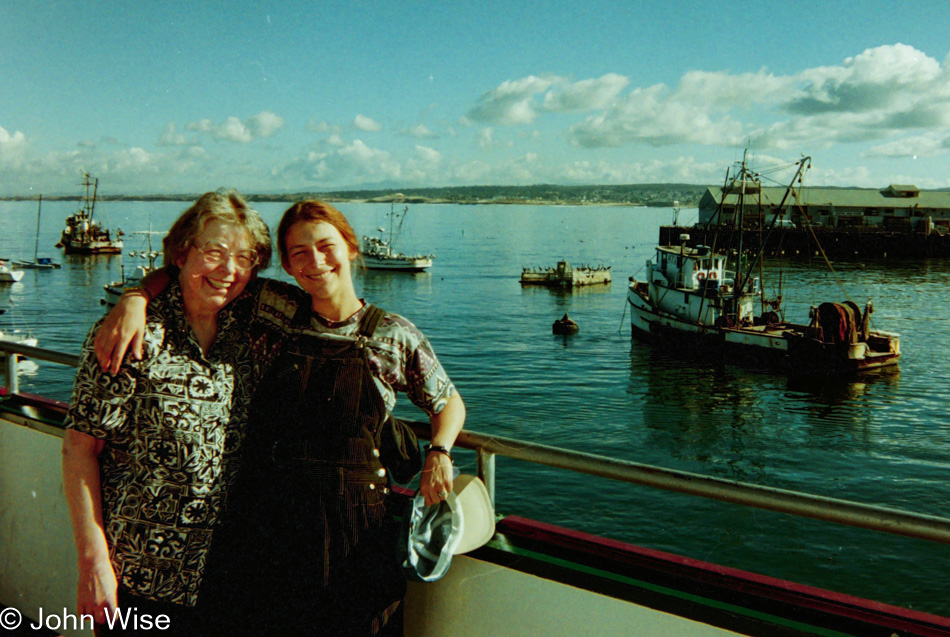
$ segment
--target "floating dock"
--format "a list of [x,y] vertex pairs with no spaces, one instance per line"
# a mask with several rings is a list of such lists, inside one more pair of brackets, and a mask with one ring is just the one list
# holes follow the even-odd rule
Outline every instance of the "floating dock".
[[575,268],[565,261],[559,261],[556,267],[523,268],[520,281],[522,285],[536,285],[552,287],[568,287],[607,284],[611,283],[611,266],[584,266]]

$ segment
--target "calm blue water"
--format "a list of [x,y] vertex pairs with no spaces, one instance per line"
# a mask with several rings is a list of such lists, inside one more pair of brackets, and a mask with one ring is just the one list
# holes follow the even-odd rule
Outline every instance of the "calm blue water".
[[[357,290],[367,299],[410,318],[428,335],[467,403],[469,429],[731,479],[948,516],[950,362],[948,358],[950,261],[835,263],[846,292],[819,262],[793,264],[786,270],[788,319],[804,321],[809,305],[826,300],[875,300],[874,326],[902,334],[901,367],[848,382],[808,383],[730,366],[718,367],[670,359],[630,339],[629,316],[624,316],[626,281],[652,254],[659,225],[672,221],[672,210],[612,207],[480,206],[420,205],[411,208],[401,247],[437,254],[432,272],[420,275],[367,273],[357,275]],[[663,550],[928,611],[950,615],[950,547],[898,538],[535,467],[499,458],[498,509]],[[45,347],[77,352],[87,328],[101,315],[102,285],[119,277],[124,257],[63,257],[53,247],[73,203],[44,202],[40,256],[58,256],[65,268],[54,272],[28,271],[21,283],[0,287],[0,331],[30,330]],[[519,286],[521,266],[552,265],[558,260],[613,266],[613,286],[565,293]],[[32,257],[36,221],[36,203],[0,201],[0,257]],[[105,203],[99,210],[108,226],[126,230],[165,229],[186,206],[182,203]],[[23,390],[68,398],[72,370],[42,363],[38,374],[22,380]],[[341,204],[360,235],[384,224],[388,205]],[[574,337],[552,336],[550,324],[566,312],[581,325]],[[286,205],[265,203],[258,208],[273,228]],[[462,453],[462,469],[474,472],[474,456]],[[144,247],[136,237],[128,237],[126,251]],[[411,407],[399,406],[405,416],[418,417]]]

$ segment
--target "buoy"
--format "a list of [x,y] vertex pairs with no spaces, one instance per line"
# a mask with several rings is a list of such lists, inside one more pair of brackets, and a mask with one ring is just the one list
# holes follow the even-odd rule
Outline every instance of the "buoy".
[[579,331],[579,327],[576,322],[569,318],[568,314],[566,312],[563,317],[552,324],[552,331],[554,334],[569,335],[577,333]]

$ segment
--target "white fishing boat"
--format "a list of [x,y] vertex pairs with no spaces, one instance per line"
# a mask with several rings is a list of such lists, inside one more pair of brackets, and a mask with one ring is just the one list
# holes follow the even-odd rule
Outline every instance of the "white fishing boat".
[[[380,236],[376,237],[363,235],[361,245],[361,256],[366,269],[412,272],[420,272],[432,267],[434,255],[430,254],[406,254],[396,251],[395,244],[401,233],[403,224],[408,210],[407,206],[399,213],[392,207],[388,215],[390,219],[390,226],[388,232],[381,226],[377,230]],[[398,217],[398,225],[395,224]]]
[[100,226],[98,221],[94,217],[98,186],[98,177],[92,182],[89,173],[84,173],[83,185],[85,189],[83,201],[80,210],[68,217],[57,246],[63,248],[66,254],[117,254],[121,253],[123,246],[122,238],[123,234],[120,228],[113,232]]
[[144,260],[131,268],[131,273],[127,272],[125,263],[121,265],[122,278],[118,281],[114,281],[104,285],[104,295],[100,302],[111,309],[118,301],[124,291],[128,288],[137,286],[146,275],[155,269],[157,260],[163,253],[152,249],[152,235],[164,236],[165,232],[149,231],[133,231],[130,235],[143,235],[147,237],[145,249],[129,252],[128,257]]
[[38,251],[41,213],[42,195],[41,194],[38,199],[37,225],[36,230],[34,252],[34,257],[32,261],[20,260],[12,261],[16,267],[24,269],[33,269],[48,270],[61,268],[61,264],[54,262],[50,257],[38,257]]
[[18,282],[24,277],[24,271],[13,266],[9,262],[4,260],[0,260],[0,283],[13,283]]
[[[761,264],[762,252],[746,260],[740,247],[736,261],[708,246],[687,247],[688,235],[683,233],[680,245],[658,246],[654,258],[646,262],[646,280],[631,279],[627,296],[633,336],[658,343],[668,349],[679,349],[720,358],[734,358],[760,365],[776,366],[793,373],[845,373],[873,369],[896,364],[901,354],[898,334],[870,328],[870,317],[874,307],[869,299],[863,309],[852,302],[824,303],[812,308],[807,322],[797,324],[784,321],[781,290],[773,300],[766,297],[760,278],[752,275]],[[757,188],[755,177],[747,168],[744,157],[737,177],[726,187],[739,193],[740,199],[748,191]],[[774,228],[792,192],[810,162],[806,156],[799,162],[796,173],[772,219]],[[740,218],[736,227],[743,227]]]
[[[514,511],[499,511],[495,534],[486,546],[453,557],[447,576],[435,583],[410,582],[405,609],[406,636],[449,635],[457,637],[579,635],[629,635],[690,637],[759,636],[950,636],[950,618],[655,550],[521,517]],[[62,482],[61,451],[66,403],[19,391],[15,374],[0,391],[0,542],[3,548],[0,584],[0,619],[5,629],[40,625],[59,635],[91,635],[92,621],[75,614],[77,560]],[[577,471],[616,481],[611,488],[653,488],[912,538],[925,542],[950,543],[950,519],[823,496],[817,496],[648,465],[465,430],[455,446],[478,451],[478,472],[493,499],[496,485],[507,479],[503,470],[521,461],[544,465],[554,481],[566,471]],[[58,363],[76,366],[77,356],[39,349],[29,355]],[[411,423],[421,437],[429,431],[429,423]],[[658,524],[655,540],[662,545],[666,529]],[[593,491],[587,505],[593,509],[600,506]],[[396,499],[408,495],[404,489],[394,488]],[[648,515],[643,511],[630,511],[631,517]]]
[[[0,329],[0,343],[9,343],[34,347],[38,346],[38,340],[30,333],[25,333],[19,330],[15,330],[11,332],[5,332]],[[22,356],[18,356],[17,363],[17,372],[26,374],[37,372],[38,366],[34,361]],[[0,369],[6,366],[8,353],[0,349]]]

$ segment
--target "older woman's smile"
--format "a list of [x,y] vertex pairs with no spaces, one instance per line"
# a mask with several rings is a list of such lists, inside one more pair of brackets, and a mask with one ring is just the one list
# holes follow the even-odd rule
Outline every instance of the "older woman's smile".
[[249,253],[251,240],[247,232],[241,227],[217,220],[208,223],[202,232],[192,241],[192,245],[178,263],[181,270],[179,279],[186,308],[191,315],[214,315],[240,294],[252,277],[252,271],[238,267],[235,256]]

